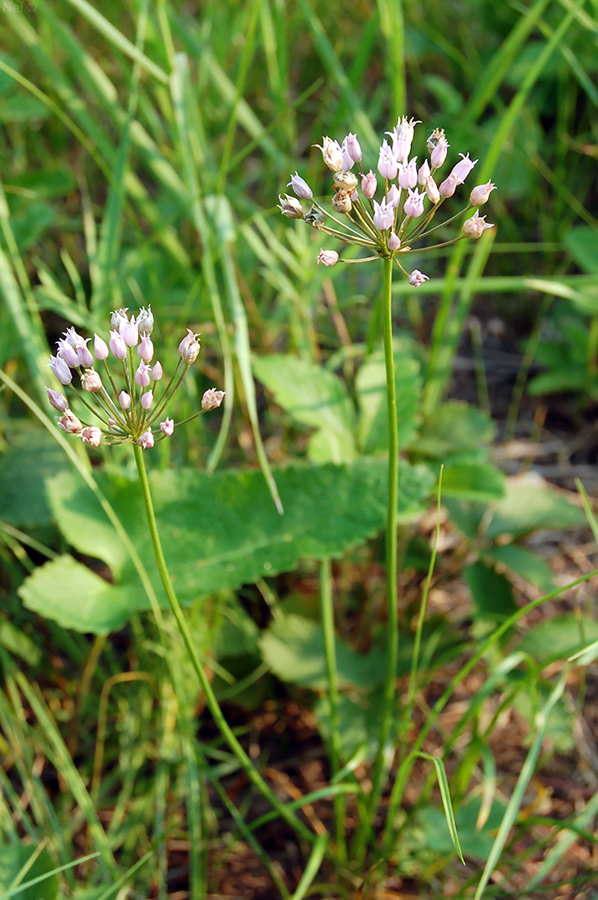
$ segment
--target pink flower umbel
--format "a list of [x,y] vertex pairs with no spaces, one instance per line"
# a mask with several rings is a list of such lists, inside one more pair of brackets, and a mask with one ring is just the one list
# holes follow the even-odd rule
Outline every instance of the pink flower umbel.
[[[341,262],[352,263],[367,262],[380,258],[392,260],[414,287],[421,285],[429,277],[407,267],[406,256],[412,253],[421,254],[457,241],[477,237],[489,226],[474,216],[462,226],[460,233],[427,246],[423,242],[445,223],[437,221],[440,207],[456,193],[478,161],[463,153],[448,175],[441,181],[435,173],[445,163],[450,145],[442,128],[433,129],[425,143],[419,142],[419,156],[411,153],[416,146],[416,127],[420,122],[402,115],[393,130],[386,132],[391,140],[383,139],[378,150],[377,173],[363,166],[363,152],[356,135],[348,133],[341,145],[327,136],[320,147],[325,165],[334,173],[330,212],[313,197],[311,189],[296,171],[289,184],[299,199],[285,195],[280,197],[279,209],[285,217],[303,220],[307,225],[336,239],[363,248],[367,256],[342,260],[334,250],[320,250],[316,262],[328,266]],[[495,186],[489,182],[474,188],[461,212],[466,212],[486,202]],[[452,214],[445,220],[449,226],[461,213]],[[311,202],[309,210],[300,203],[302,199]]]
[[[175,422],[169,417],[164,418],[165,408],[201,351],[197,335],[189,329],[178,345],[179,360],[171,377],[163,384],[163,368],[159,362],[149,365],[154,353],[153,343],[149,336],[154,327],[154,318],[149,308],[140,311],[137,317],[128,315],[128,309],[120,309],[112,313],[109,344],[96,333],[94,340],[95,361],[87,346],[90,339],[81,337],[73,328],[68,329],[59,345],[58,356],[50,358],[50,368],[62,384],[71,388],[79,407],[73,412],[66,397],[51,388],[46,388],[50,405],[63,414],[58,420],[59,427],[66,433],[78,435],[83,442],[93,447],[108,444],[134,442],[145,450],[153,447],[156,442],[172,435]],[[203,397],[200,409],[184,421],[192,419],[221,404],[224,393],[211,388]],[[102,366],[105,379],[93,366]],[[79,388],[74,383],[74,374],[79,376]],[[97,424],[88,420],[90,415],[97,420]]]

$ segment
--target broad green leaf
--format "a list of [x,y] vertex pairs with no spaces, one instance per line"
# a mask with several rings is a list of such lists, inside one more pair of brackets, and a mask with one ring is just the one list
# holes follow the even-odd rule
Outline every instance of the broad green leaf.
[[554,587],[554,583],[551,571],[547,563],[535,553],[528,549],[514,544],[508,544],[491,547],[483,553],[483,558],[492,564],[496,564],[507,569],[523,578],[531,584],[539,588],[547,594]]
[[[209,476],[191,469],[151,473],[150,483],[165,556],[181,602],[188,605],[201,596],[250,583],[263,576],[292,569],[300,559],[339,555],[347,548],[362,542],[383,529],[386,515],[386,461],[362,459],[352,465],[297,465],[274,472],[286,513],[282,517],[277,513],[260,472],[234,470]],[[27,606],[76,630],[103,633],[122,627],[133,613],[149,606],[129,557],[94,497],[77,476],[65,471],[48,484],[53,513],[66,539],[78,552],[102,560],[110,570],[112,584],[66,557],[38,568],[23,584],[19,593]],[[159,598],[163,593],[155,566],[136,477],[118,471],[97,473],[97,483],[117,514],[146,566]],[[425,469],[401,464],[399,515],[406,522],[423,511],[433,481]]]
[[[566,753],[572,751],[575,745],[575,732],[574,725],[577,712],[561,697],[551,706],[545,729],[545,736],[551,740],[557,752]],[[539,682],[535,686],[533,691],[524,689],[517,692],[513,699],[513,705],[533,729],[537,716],[549,699],[553,686],[546,682]]]
[[581,269],[590,274],[594,274],[598,273],[598,229],[585,225],[574,226],[565,236],[564,242],[570,254]]
[[472,594],[477,613],[484,620],[502,621],[518,610],[514,599],[512,586],[508,579],[493,568],[479,561],[464,568],[464,575],[469,588]]
[[446,508],[450,518],[467,537],[472,539],[476,537],[483,519],[484,514],[487,508],[487,504],[478,502],[474,502],[450,497],[443,497],[442,501]]
[[[383,694],[380,690],[371,693],[358,695],[354,692],[340,695],[338,705],[340,741],[344,759],[351,757],[360,746],[364,748],[364,759],[370,759],[374,756],[377,746],[383,702]],[[330,740],[331,732],[329,706],[326,695],[321,697],[314,710],[320,732],[326,740]],[[379,664],[383,668],[383,659]]]
[[567,658],[583,649],[589,643],[598,639],[598,622],[586,616],[579,618],[572,613],[567,615],[548,618],[531,627],[518,644],[518,650],[531,656],[540,663],[544,664],[551,660]]
[[[496,830],[500,824],[505,806],[498,800],[494,801],[487,820],[481,830],[476,827],[482,798],[477,797],[462,805],[455,813],[455,821],[463,854],[467,857],[482,861],[486,859],[492,847]],[[443,810],[428,805],[418,812],[416,818],[417,824],[424,830],[427,846],[444,855],[454,853],[454,847]]]
[[27,427],[11,444],[6,453],[0,457],[0,476],[1,518],[12,525],[22,527],[44,526],[50,524],[52,518],[44,487],[45,481],[64,469],[66,464],[63,451],[46,431]]
[[513,479],[508,482],[505,497],[495,505],[493,514],[485,533],[490,540],[504,534],[509,534],[518,537],[538,529],[565,529],[585,524],[585,518],[582,510],[574,506],[548,486],[528,483],[519,479]]
[[505,493],[505,479],[502,473],[490,463],[464,463],[462,464],[449,464],[444,468],[442,480],[442,492],[444,496],[479,502],[489,502],[503,497]]
[[256,376],[273,394],[276,401],[293,418],[297,421],[331,434],[333,439],[329,445],[335,456],[328,458],[332,461],[339,462],[353,459],[356,453],[354,442],[355,417],[353,407],[344,384],[337,376],[318,365],[287,354],[253,358],[253,369]]
[[[421,455],[439,458],[444,462],[450,455],[472,449],[479,450],[481,446],[491,442],[495,434],[496,426],[482,411],[463,402],[451,401],[439,407],[430,419],[425,422],[418,438],[411,446],[412,451]],[[443,478],[443,491],[446,484]]]
[[[0,897],[10,890],[15,879],[21,874],[19,881],[23,884],[53,871],[55,867],[49,854],[45,847],[38,856],[36,846],[12,843],[0,847]],[[58,888],[58,879],[55,874],[51,874],[39,882],[9,895],[15,900],[55,900]],[[34,853],[37,857],[27,869],[27,865]]]
[[[377,352],[366,359],[359,371],[356,380],[357,397],[360,409],[359,428],[359,444],[363,453],[370,454],[386,450],[388,446],[388,421],[386,395],[386,376],[383,352]],[[420,366],[407,349],[396,347],[394,353],[395,377],[397,400],[397,414],[399,437],[399,446],[405,448],[411,444],[418,424],[418,411],[421,389]]]

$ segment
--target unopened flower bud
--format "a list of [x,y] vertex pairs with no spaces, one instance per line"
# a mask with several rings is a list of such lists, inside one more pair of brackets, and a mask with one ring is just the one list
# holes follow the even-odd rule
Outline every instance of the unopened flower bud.
[[153,344],[149,335],[145,334],[142,337],[137,349],[138,355],[145,363],[149,363],[153,357],[154,349]]
[[290,218],[299,219],[304,218],[305,214],[301,203],[295,198],[285,194],[280,196],[279,197],[279,208],[282,214]]
[[445,136],[444,130],[436,128],[427,141],[427,147],[431,155],[430,161],[432,169],[437,169],[445,162],[449,146]]
[[151,307],[149,304],[147,309],[141,308],[136,318],[139,333],[143,336],[145,335],[149,336],[152,333],[154,325],[154,317],[151,311]]
[[160,423],[160,429],[164,435],[169,436],[173,435],[174,427],[174,421],[167,417],[164,421]]
[[493,227],[493,225],[485,222],[485,216],[480,217],[477,209],[474,215],[463,223],[462,230],[463,235],[472,239],[478,239],[482,234],[486,230]]
[[425,192],[428,198],[434,206],[435,205],[440,202],[441,196],[437,185],[433,177],[429,176],[425,184]]
[[163,376],[163,369],[161,363],[157,360],[151,371],[151,377],[153,381],[159,381]]
[[424,200],[425,192],[420,192],[410,189],[408,198],[403,207],[404,212],[407,216],[415,218],[421,216],[424,211]]
[[331,200],[331,205],[336,212],[345,214],[350,212],[352,208],[352,202],[350,198],[347,194],[339,194],[334,195]]
[[336,172],[341,170],[343,162],[343,154],[342,149],[336,140],[333,140],[326,136],[323,136],[323,145],[316,145],[322,152],[324,162],[331,171]]
[[121,391],[118,397],[119,404],[122,409],[125,410],[129,409],[131,405],[131,398],[129,394],[125,391]]
[[134,377],[135,383],[141,387],[148,387],[150,383],[150,367],[146,364],[141,361],[137,370]]
[[441,196],[445,198],[452,197],[455,192],[456,188],[458,184],[456,177],[451,173],[440,185],[438,189]]
[[57,349],[57,356],[61,359],[71,368],[78,368],[80,365],[79,356],[76,348],[69,342],[65,339],[62,339],[57,342],[58,351]]
[[296,196],[307,201],[313,197],[313,192],[305,180],[295,172],[295,174],[291,176],[291,180],[286,186],[291,186]]
[[116,358],[122,360],[126,358],[127,354],[127,347],[123,339],[118,331],[111,331],[110,334],[109,344],[110,350],[115,357]]
[[312,207],[308,213],[304,217],[304,221],[309,225],[315,228],[320,228],[324,223],[324,215],[321,210],[316,207]]
[[387,193],[386,200],[387,205],[391,205],[393,209],[397,209],[400,202],[401,197],[401,193],[394,182],[389,189]]
[[89,337],[80,343],[77,348],[77,354],[80,366],[91,367],[94,363],[94,359],[92,354],[87,345],[90,339]]
[[355,134],[349,133],[345,138],[342,145],[346,153],[351,159],[354,162],[361,162],[363,155],[360,144]]
[[323,265],[328,267],[332,266],[336,264],[339,258],[339,254],[335,251],[331,250],[326,251],[326,250],[321,249],[316,261],[318,264],[322,263]]
[[204,392],[201,404],[203,412],[219,407],[224,399],[225,392],[212,388]]
[[490,181],[483,185],[478,185],[473,188],[470,195],[470,202],[472,206],[480,206],[484,204],[488,201],[490,194],[497,187]]
[[100,376],[94,369],[86,369],[81,376],[81,385],[83,389],[88,392],[98,392],[102,390],[102,384]]
[[64,413],[68,408],[68,401],[62,394],[48,387],[44,387],[47,393],[49,401],[53,408],[60,412]]
[[94,350],[95,356],[98,361],[101,361],[107,358],[109,354],[109,350],[108,346],[104,340],[98,335],[94,333]]
[[396,233],[392,232],[388,239],[388,246],[389,250],[394,251],[400,248],[401,242],[399,238]]
[[143,448],[141,449],[151,449],[154,445],[154,437],[150,429],[140,436],[137,440],[137,444]]
[[366,198],[371,199],[375,195],[377,188],[377,180],[375,175],[371,169],[367,175],[363,174],[361,176],[362,180],[362,184],[361,186],[362,192]]
[[58,424],[63,431],[70,434],[77,434],[81,432],[83,428],[83,426],[79,419],[69,410],[67,409],[62,417],[58,419]]
[[147,410],[151,408],[153,401],[153,391],[149,390],[143,394],[140,399],[140,403],[143,409]]
[[61,357],[50,357],[48,364],[56,378],[64,385],[68,385],[72,380],[72,373],[67,363]]
[[83,443],[88,444],[94,447],[98,447],[101,443],[102,433],[99,427],[91,426],[83,429],[80,434]]
[[178,352],[186,365],[190,365],[196,361],[200,351],[200,344],[198,340],[199,334],[195,334],[188,328],[187,334],[181,341],[178,348]]
[[423,187],[425,187],[427,179],[430,177],[431,173],[430,167],[428,162],[426,159],[420,168],[419,167],[417,178],[417,182]]
[[409,277],[409,284],[415,287],[419,286],[430,278],[416,269],[412,271]]

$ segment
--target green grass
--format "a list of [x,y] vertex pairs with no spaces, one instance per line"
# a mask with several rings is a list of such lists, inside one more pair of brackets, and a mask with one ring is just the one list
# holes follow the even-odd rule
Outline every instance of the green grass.
[[[321,236],[277,213],[276,199],[297,169],[321,196],[331,191],[316,143],[356,131],[373,168],[381,138],[403,113],[445,129],[456,161],[458,151],[479,159],[474,182],[495,181],[487,218],[496,225],[495,241],[444,248],[426,263],[429,280],[416,291],[398,280],[393,284],[395,333],[414,337],[423,378],[419,420],[433,425],[450,386],[453,363],[470,314],[515,320],[524,360],[506,431],[513,433],[527,373],[544,330],[558,327],[563,303],[581,335],[588,331],[579,404],[595,399],[595,198],[598,9],[595,0],[536,0],[525,7],[491,2],[346,2],[341,9],[317,0],[176,4],[164,0],[99,4],[64,0],[0,13],[0,285],[1,453],[28,474],[32,493],[0,510],[2,692],[0,696],[0,826],[5,847],[47,845],[31,864],[20,857],[8,883],[0,880],[0,899],[42,871],[57,870],[44,897],[115,896],[125,884],[138,896],[169,896],[170,842],[187,841],[190,897],[206,897],[235,839],[251,845],[281,896],[359,896],[366,871],[353,869],[345,816],[369,810],[360,772],[368,747],[356,746],[348,757],[342,742],[344,685],[335,683],[334,625],[343,650],[380,648],[384,627],[376,578],[382,555],[375,542],[335,563],[301,564],[296,590],[278,577],[240,591],[238,604],[218,595],[186,612],[201,657],[230,662],[219,638],[231,609],[255,614],[249,652],[233,676],[220,669],[222,697],[240,687],[249,709],[282,694],[317,708],[319,692],[275,679],[256,649],[272,621],[308,609],[312,577],[321,590],[329,684],[331,784],[311,801],[329,812],[329,834],[295,842],[303,877],[285,884],[278,859],[270,859],[264,810],[245,786],[233,800],[229,787],[243,772],[203,711],[198,686],[172,622],[139,614],[117,635],[93,639],[25,610],[16,593],[29,572],[69,548],[43,498],[45,481],[67,461],[98,491],[87,455],[57,430],[46,406],[47,360],[67,323],[88,334],[105,331],[110,309],[151,304],[160,330],[164,368],[172,369],[184,328],[202,332],[202,355],[178,396],[177,420],[194,413],[204,390],[215,385],[228,393],[222,413],[179,430],[148,459],[151,469],[259,467],[280,507],[272,464],[306,457],[307,427],[286,414],[253,379],[253,357],[283,352],[342,376],[352,402],[359,396],[355,374],[383,337],[377,302],[382,282],[379,266],[315,268]],[[409,715],[397,723],[398,776],[389,799],[392,815],[367,845],[367,868],[383,857],[417,879],[422,896],[440,896],[444,877],[457,879],[459,898],[494,897],[488,881],[492,865],[526,868],[516,837],[525,789],[545,758],[545,712],[559,701],[563,675],[548,679],[541,665],[517,650],[517,613],[505,638],[465,630],[455,676],[449,650],[435,655],[434,636],[419,628],[421,668],[407,666]],[[506,800],[483,875],[461,870],[454,854],[433,856],[418,842],[436,782],[428,760],[419,804],[405,813],[402,793],[439,713],[477,660],[490,679],[470,701],[471,712],[442,737],[442,757],[459,829],[473,784],[487,813],[500,793],[485,705],[493,700],[507,707],[529,693],[537,719],[519,780]],[[565,823],[543,822],[548,840],[528,825],[529,840],[547,840],[541,878],[548,878],[572,839],[586,840],[595,799]],[[428,663],[448,688],[414,739],[405,737],[425,702]],[[141,558],[105,497],[98,498],[130,553],[148,597],[153,593],[150,561]],[[131,465],[125,453],[99,450],[93,462],[125,477]],[[42,450],[37,463],[26,451],[46,428],[61,451]],[[368,876],[364,894],[386,871],[381,863]],[[411,525],[399,550],[411,552]]]

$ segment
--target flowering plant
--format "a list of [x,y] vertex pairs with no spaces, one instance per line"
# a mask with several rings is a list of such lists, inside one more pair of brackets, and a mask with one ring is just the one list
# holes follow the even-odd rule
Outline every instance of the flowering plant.
[[[136,316],[127,316],[128,309],[117,309],[111,316],[112,329],[108,345],[98,333],[94,335],[93,354],[87,345],[91,339],[85,339],[71,326],[57,343],[57,354],[49,359],[49,366],[62,385],[69,386],[102,427],[82,420],[71,411],[66,396],[46,386],[50,404],[63,415],[57,421],[64,432],[79,435],[84,443],[97,447],[102,442],[111,444],[135,441],[142,449],[152,448],[155,442],[173,434],[175,423],[169,416],[160,421],[158,430],[151,427],[165,412],[166,406],[200,351],[199,335],[189,330],[178,346],[179,361],[169,381],[156,397],[157,387],[164,375],[160,361],[153,362],[154,348],[151,337],[155,320],[149,306]],[[222,403],[224,392],[211,389],[204,393],[200,411],[184,421],[188,421]],[[119,362],[125,388],[119,391],[106,361],[111,354]],[[96,361],[102,364],[109,389],[94,366]],[[79,374],[82,392],[73,386],[73,370]],[[138,359],[132,353],[136,347]]]
[[[429,246],[428,250],[448,245],[464,238],[477,239],[487,229],[493,227],[478,210],[488,199],[495,185],[490,182],[472,188],[466,208],[440,224],[432,225],[434,217],[445,200],[453,196],[458,186],[463,183],[477,162],[464,153],[445,179],[437,184],[437,173],[446,161],[449,145],[443,130],[436,128],[426,142],[430,157],[417,168],[417,156],[409,158],[416,125],[420,123],[403,116],[389,135],[391,143],[384,139],[380,148],[377,168],[378,174],[383,180],[383,195],[377,201],[378,178],[371,168],[366,174],[362,167],[363,154],[356,135],[349,133],[341,144],[325,136],[320,147],[325,164],[334,174],[334,194],[331,201],[335,216],[314,200],[312,190],[304,179],[296,172],[289,183],[296,197],[285,194],[279,197],[279,210],[289,218],[302,219],[313,228],[344,241],[373,251],[375,255],[345,262],[364,262],[379,258],[390,258],[416,288],[429,277],[416,269],[410,272],[403,266],[407,255],[421,250],[412,246],[455,220],[465,212],[475,208],[474,214],[464,222],[458,237]],[[335,250],[321,250],[316,262],[330,267],[340,260]],[[306,212],[300,200],[312,201],[311,208]],[[359,175],[351,171],[356,164]],[[344,221],[338,218],[338,214],[346,216]]]

